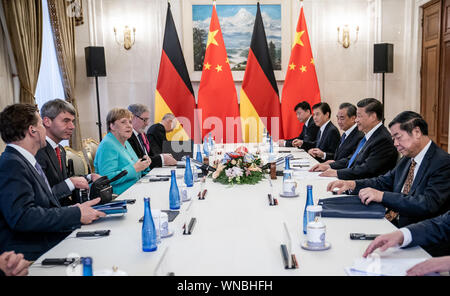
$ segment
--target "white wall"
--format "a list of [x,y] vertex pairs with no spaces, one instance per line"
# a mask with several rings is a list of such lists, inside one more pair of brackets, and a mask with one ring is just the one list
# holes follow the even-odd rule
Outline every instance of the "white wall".
[[[304,7],[322,98],[332,106],[332,118],[334,122],[337,108],[342,101],[356,102],[365,97],[374,97],[381,100],[381,74],[373,74],[373,43],[389,42],[394,44],[394,74],[386,74],[386,120],[387,124],[397,114],[406,109],[420,111],[420,98],[418,74],[420,59],[417,49],[420,42],[418,24],[418,7],[424,0],[305,0]],[[85,24],[76,28],[77,85],[76,96],[80,110],[80,121],[83,137],[97,138],[97,113],[94,78],[86,78],[84,52],[84,47],[91,45],[105,46],[108,77],[99,78],[101,103],[101,112],[103,124],[107,113],[114,106],[124,106],[136,102],[146,104],[153,108],[155,91],[163,38],[167,2],[158,0],[87,0],[83,6],[85,19]],[[113,26],[128,24],[136,27],[136,43],[130,51],[126,51],[114,42]],[[337,26],[347,23],[354,23],[360,26],[358,42],[345,49],[337,43]],[[183,43],[181,0],[171,0],[172,12],[181,43]],[[290,19],[292,39],[299,14],[299,0],[292,0]],[[193,81],[193,88],[197,96],[199,82]],[[283,81],[278,81],[280,96],[282,91]],[[236,88],[239,96],[241,83],[236,81]],[[103,126],[104,133],[107,127]]]

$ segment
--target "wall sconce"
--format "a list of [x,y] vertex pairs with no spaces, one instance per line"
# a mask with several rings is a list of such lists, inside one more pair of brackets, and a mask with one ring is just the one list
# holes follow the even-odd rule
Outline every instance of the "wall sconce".
[[115,26],[114,28],[115,40],[119,45],[124,47],[127,50],[131,49],[135,42],[135,34],[136,30],[133,26],[133,39],[131,36],[131,29],[127,26],[125,26],[123,32],[123,43],[122,43],[117,40],[117,31]]
[[[348,25],[344,25],[342,29],[342,38],[341,40],[341,35],[340,33],[341,27],[338,26],[337,28],[338,36],[338,43],[342,45],[343,45],[344,48],[348,48],[350,45],[350,28]],[[359,26],[356,26],[355,30],[356,36],[355,40],[352,42],[355,43],[358,41]]]

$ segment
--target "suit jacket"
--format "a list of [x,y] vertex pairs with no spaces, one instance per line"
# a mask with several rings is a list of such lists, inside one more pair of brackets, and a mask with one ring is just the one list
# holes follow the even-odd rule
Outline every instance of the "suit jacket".
[[359,131],[357,127],[355,127],[352,132],[348,135],[342,144],[342,145],[338,146],[338,147],[335,152],[331,153],[327,153],[326,156],[325,160],[336,160],[334,161],[344,158],[351,157],[356,149],[358,145],[358,144],[364,136],[363,132]]
[[367,142],[364,145],[356,157],[350,168],[346,168],[352,156],[351,154],[346,158],[338,160],[330,164],[330,168],[337,170],[337,175],[339,179],[346,180],[354,180],[375,177],[385,173],[395,167],[398,157],[398,153],[394,145],[390,133],[382,124],[371,136]]
[[317,134],[320,128],[314,123],[312,116],[311,116],[308,123],[308,126],[304,125],[300,134],[298,137],[287,140],[286,141],[285,146],[288,147],[292,147],[292,144],[293,140],[298,139],[308,142],[313,142],[316,140]]
[[166,135],[166,131],[164,127],[161,123],[157,123],[150,126],[150,127],[147,131],[147,137],[150,144],[150,156],[153,156],[161,154],[163,152],[162,149],[163,144],[162,143],[167,140]]
[[370,187],[384,192],[382,203],[385,206],[399,213],[399,226],[401,227],[416,222],[431,218],[444,213],[450,210],[450,158],[449,154],[441,149],[433,142],[424,157],[408,194],[407,196],[401,193],[404,184],[411,164],[411,158],[407,157],[403,157],[395,168],[384,175],[374,178],[362,180],[357,180],[355,190],[357,193],[361,188]]
[[35,157],[38,162],[41,166],[46,176],[54,194],[58,198],[61,205],[69,205],[74,203],[68,198],[72,193],[65,181],[68,177],[67,169],[66,164],[66,153],[63,147],[59,145],[61,152],[62,169],[60,168],[58,159],[55,151],[49,142],[47,142],[47,145],[38,151]]
[[423,246],[439,244],[445,243],[450,241],[450,211],[448,211],[444,214],[415,224],[410,225],[407,227],[410,231],[412,236],[412,242],[407,246],[410,247],[419,245]]
[[123,177],[111,183],[113,189],[113,193],[120,194],[137,182],[140,178],[148,172],[148,168],[146,171],[138,172],[134,169],[134,164],[138,161],[138,157],[131,146],[128,141],[125,141],[125,148],[112,133],[108,133],[103,139],[98,147],[94,161],[94,166],[97,173],[103,176],[107,176],[109,180],[125,169],[128,173]]
[[152,169],[155,167],[162,167],[162,164],[161,155],[150,156],[150,151],[145,151],[148,153],[145,153],[143,149],[147,150],[148,149],[144,146],[143,148],[137,136],[133,132],[131,137],[127,140],[133,149],[136,154],[138,158],[142,158],[145,154],[149,155],[151,160],[150,169]]
[[39,175],[34,167],[15,148],[7,146],[0,159],[0,253],[13,250],[18,253],[23,253],[26,260],[35,260],[63,239],[75,229],[81,226],[81,213],[78,207],[61,207],[59,201],[49,190],[43,178]]
[[[301,147],[307,151],[312,148],[318,148],[322,151],[326,153],[334,153],[339,145],[340,141],[340,135],[339,131],[334,124],[330,121],[326,126],[320,138],[320,143],[319,141],[320,127],[315,141],[311,142],[305,141]],[[322,159],[319,160],[322,161]]]

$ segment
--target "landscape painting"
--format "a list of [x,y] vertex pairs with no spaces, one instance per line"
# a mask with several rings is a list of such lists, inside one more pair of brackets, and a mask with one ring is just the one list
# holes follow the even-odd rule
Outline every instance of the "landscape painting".
[[[253,31],[254,23],[257,9],[257,5],[216,5],[216,8],[232,72],[233,71],[245,71],[246,64]],[[272,5],[261,5],[261,13],[263,20],[269,51],[272,61],[274,70],[281,70],[282,34],[281,28],[282,18],[281,4],[276,4]],[[212,5],[192,5],[193,46],[194,66],[194,71],[202,71],[207,39],[212,11]]]

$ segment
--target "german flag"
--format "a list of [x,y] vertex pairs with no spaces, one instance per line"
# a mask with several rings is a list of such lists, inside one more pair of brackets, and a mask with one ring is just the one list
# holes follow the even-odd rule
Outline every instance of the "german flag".
[[273,65],[270,56],[259,3],[258,1],[256,16],[246,69],[240,95],[240,112],[242,123],[242,133],[244,142],[261,142],[261,135],[264,128],[272,135],[275,141],[283,137],[282,126],[280,120],[281,115],[279,93],[273,70]]
[[176,30],[170,8],[170,3],[168,3],[165,31],[159,72],[155,94],[155,123],[160,122],[163,116],[168,113],[174,114],[177,118],[177,125],[175,129],[166,135],[168,140],[186,140],[193,139],[194,131],[194,121],[195,97]]

